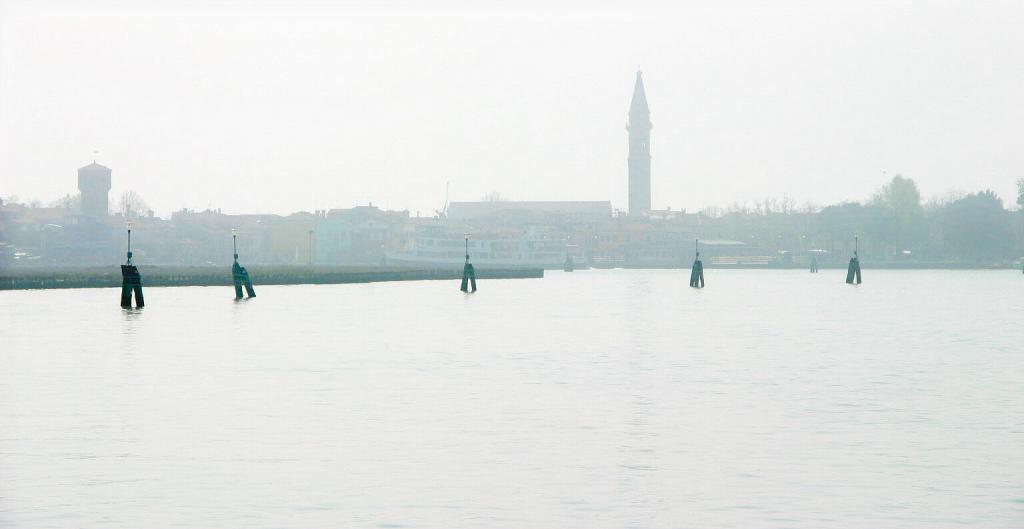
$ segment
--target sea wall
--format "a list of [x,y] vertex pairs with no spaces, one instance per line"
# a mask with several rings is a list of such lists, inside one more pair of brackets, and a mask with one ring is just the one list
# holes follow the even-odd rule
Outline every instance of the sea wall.
[[[427,269],[376,267],[254,267],[246,267],[255,285],[326,284],[359,283],[389,281],[452,280],[461,278],[462,268]],[[79,288],[103,288],[120,287],[122,280],[119,266],[96,268],[56,269],[12,269],[0,270],[0,290]],[[139,265],[143,286],[232,286],[231,266],[217,267],[172,267]],[[476,268],[478,279],[543,278],[543,269],[525,268]]]

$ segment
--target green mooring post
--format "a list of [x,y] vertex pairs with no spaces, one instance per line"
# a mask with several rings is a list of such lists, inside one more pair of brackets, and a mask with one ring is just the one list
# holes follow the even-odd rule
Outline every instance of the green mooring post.
[[853,256],[850,260],[848,268],[848,273],[846,279],[847,284],[862,284],[861,269],[858,256],[859,244],[859,236],[855,236],[855,251]]
[[817,257],[812,256],[810,264],[810,273],[818,273],[818,264],[816,258]]
[[574,272],[574,262],[572,256],[567,253],[566,258],[563,269],[566,272]]
[[145,306],[140,275],[138,269],[132,262],[131,239],[132,224],[129,220],[127,224],[127,260],[125,264],[121,265],[122,277],[123,278],[120,304],[122,308],[131,308],[133,293],[135,298],[136,308],[141,308]]
[[703,288],[705,285],[703,267],[702,261],[700,260],[699,247],[699,239],[695,239],[695,260],[692,268],[689,286],[695,288]]
[[232,267],[232,272],[235,295],[235,299],[242,299],[243,295],[242,287],[244,286],[246,293],[249,298],[255,297],[254,289],[247,270],[238,264],[237,237],[237,231],[233,229],[232,232],[234,253],[233,254],[234,259]]
[[465,239],[466,248],[465,261],[460,290],[467,293],[473,293],[477,291],[475,272],[473,265],[469,261],[468,242],[469,236],[466,234]]

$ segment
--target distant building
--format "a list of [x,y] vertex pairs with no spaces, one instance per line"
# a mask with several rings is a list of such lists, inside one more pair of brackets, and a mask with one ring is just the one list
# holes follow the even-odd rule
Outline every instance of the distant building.
[[322,214],[319,210],[314,213],[306,212],[294,213],[278,221],[269,224],[267,244],[267,262],[278,264],[310,264],[313,259],[313,239],[315,226],[322,218]]
[[313,244],[316,265],[327,265],[350,264],[352,260],[353,227],[349,222],[337,217],[321,218],[315,227],[314,234],[315,240]]
[[92,218],[101,219],[108,215],[108,194],[111,187],[111,169],[93,162],[93,163],[78,169],[78,186],[81,196],[81,214]]
[[612,209],[610,201],[482,201],[480,202],[451,202],[448,209],[448,219],[456,221],[467,221],[485,218],[510,217],[519,218],[531,216],[557,216],[569,220],[583,221],[606,220],[612,216]]
[[628,173],[629,215],[639,215],[647,213],[651,208],[651,169],[650,136],[652,125],[641,72],[637,71],[634,90],[630,107],[627,128],[629,136]]

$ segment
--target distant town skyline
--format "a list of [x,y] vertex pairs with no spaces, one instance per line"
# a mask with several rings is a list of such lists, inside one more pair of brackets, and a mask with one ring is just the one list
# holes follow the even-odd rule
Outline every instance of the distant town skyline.
[[0,5],[0,195],[50,202],[76,190],[76,169],[93,160],[113,170],[111,197],[133,189],[162,217],[183,208],[284,214],[369,203],[428,216],[442,207],[448,181],[451,200],[476,200],[493,191],[513,200],[610,200],[616,209],[628,210],[626,125],[636,67],[643,70],[653,114],[651,207],[696,210],[787,195],[799,204],[863,200],[898,172],[915,180],[927,198],[955,189],[970,192],[991,188],[1012,206],[1016,179],[1024,175],[1024,70],[1018,64],[1024,52],[1024,5],[1001,0],[979,4],[896,2],[786,2],[766,8],[755,2],[685,2],[676,7],[628,11],[618,4],[509,8],[455,2],[409,13],[358,2],[337,8],[308,1],[286,6],[263,2],[244,12],[219,4],[153,2],[137,5],[10,1]]

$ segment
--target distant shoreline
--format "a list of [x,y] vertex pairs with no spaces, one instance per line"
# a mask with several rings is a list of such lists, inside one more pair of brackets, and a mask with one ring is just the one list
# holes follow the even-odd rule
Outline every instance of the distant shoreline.
[[[375,267],[270,267],[251,266],[247,268],[255,285],[338,284],[401,281],[452,280],[461,278],[462,268],[423,269]],[[51,269],[8,269],[0,271],[0,290],[68,289],[75,288],[109,288],[120,287],[122,279],[117,265],[102,267]],[[215,267],[176,267],[139,265],[143,287],[188,286],[232,286],[231,266]],[[502,268],[476,268],[477,279],[500,279],[543,278],[544,270],[537,268]]]
[[[889,270],[1021,270],[1021,265],[1015,264],[992,264],[941,262],[932,263],[926,262],[878,262],[866,261],[862,259],[861,264],[864,269]],[[783,264],[779,263],[765,264],[714,264],[708,260],[704,260],[704,269],[711,269],[774,270],[808,270],[810,265],[802,264]],[[626,264],[622,264],[615,266],[593,266],[590,268],[601,269],[671,269],[690,268],[690,263],[684,266],[633,266]],[[846,270],[848,262],[830,262],[828,263],[819,263],[818,269],[829,269]]]
[[[353,267],[272,267],[252,266],[248,269],[256,285],[338,284],[401,281],[452,280],[461,278],[461,268]],[[101,267],[73,268],[10,268],[0,271],[0,290],[68,289],[77,288],[112,288],[121,286],[120,270],[117,265]],[[231,286],[232,280],[229,266],[215,267],[185,267],[140,265],[144,287],[181,286]],[[880,262],[863,261],[862,266],[867,270],[1019,270],[1019,266],[1011,264],[997,265],[986,265],[974,263]],[[479,279],[499,279],[544,278],[544,270],[540,268],[495,268],[477,267],[476,274]],[[807,266],[774,263],[765,265],[716,264],[705,262],[706,269],[769,270],[807,270]],[[657,269],[688,269],[690,265],[671,267],[618,265],[620,266],[593,266],[588,268],[599,270],[626,269],[630,270]],[[846,270],[846,263],[820,263],[819,270]],[[584,272],[588,267],[577,267],[577,271]]]

